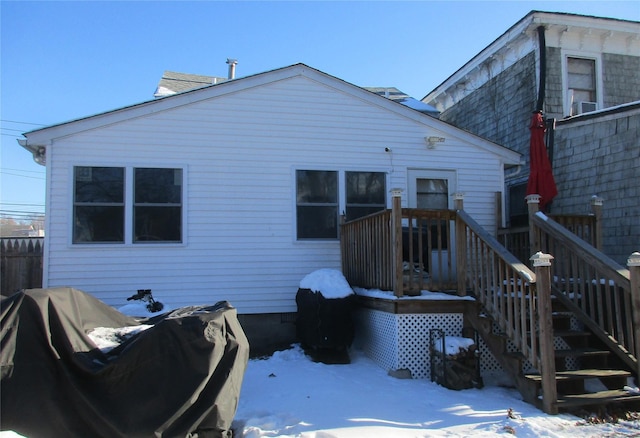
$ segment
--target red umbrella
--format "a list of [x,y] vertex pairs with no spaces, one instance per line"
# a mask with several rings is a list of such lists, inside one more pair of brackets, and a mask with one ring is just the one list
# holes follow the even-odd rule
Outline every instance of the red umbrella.
[[531,132],[530,145],[530,173],[527,186],[526,195],[535,194],[540,195],[540,209],[544,210],[545,206],[551,202],[558,192],[552,172],[551,164],[549,159],[544,141],[545,125],[541,112],[535,112],[532,118],[530,128]]

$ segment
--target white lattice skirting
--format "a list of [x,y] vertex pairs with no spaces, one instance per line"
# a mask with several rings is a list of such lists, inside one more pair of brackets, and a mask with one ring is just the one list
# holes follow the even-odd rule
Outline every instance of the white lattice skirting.
[[[463,325],[463,313],[395,314],[377,310],[363,308],[356,311],[357,336],[356,343],[374,362],[387,371],[406,369],[410,370],[412,377],[419,379],[425,378],[430,379],[431,375],[429,344],[429,330],[434,329],[442,329],[446,336],[461,336]],[[486,348],[485,344],[480,340],[479,345],[481,356],[481,373],[488,371],[501,371],[500,366]]]

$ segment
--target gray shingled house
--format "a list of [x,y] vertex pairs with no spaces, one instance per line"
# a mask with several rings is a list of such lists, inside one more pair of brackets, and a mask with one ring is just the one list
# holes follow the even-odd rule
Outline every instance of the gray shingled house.
[[590,213],[589,203],[593,196],[603,199],[602,217],[603,251],[622,265],[640,243],[640,142],[640,22],[562,13],[532,11],[425,96],[422,101],[436,107],[442,120],[522,153],[527,163],[520,172],[506,177],[507,223],[513,226],[521,225],[528,215],[524,198],[528,175],[529,122],[533,110],[542,110],[547,121],[547,144],[559,193],[550,206],[550,214]]

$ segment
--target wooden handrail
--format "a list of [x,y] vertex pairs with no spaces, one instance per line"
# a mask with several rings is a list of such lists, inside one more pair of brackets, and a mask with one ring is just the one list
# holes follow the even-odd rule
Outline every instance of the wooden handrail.
[[457,220],[464,224],[466,242],[467,266],[467,283],[476,297],[499,327],[514,343],[536,369],[540,363],[539,348],[536,330],[532,329],[534,325],[530,320],[531,316],[536,314],[536,274],[502,246],[499,242],[464,211],[457,211]]
[[555,258],[552,274],[552,287],[556,297],[578,316],[583,323],[588,327],[630,367],[635,370],[638,365],[637,340],[640,336],[637,326],[634,322],[633,303],[629,270],[625,268],[575,235],[543,213],[539,212],[530,217],[530,224],[543,251],[553,254]]
[[560,215],[550,214],[547,216],[555,220],[555,222],[559,224],[594,247],[600,249],[601,242],[598,239],[598,221],[596,215],[592,214],[584,215],[572,215],[564,214]]

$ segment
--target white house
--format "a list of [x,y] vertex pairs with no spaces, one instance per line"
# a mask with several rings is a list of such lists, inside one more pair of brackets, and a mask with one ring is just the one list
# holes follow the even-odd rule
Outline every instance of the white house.
[[488,230],[496,229],[496,192],[503,192],[506,168],[519,165],[521,155],[411,108],[300,63],[295,65],[220,83],[25,133],[20,143],[47,167],[46,216],[46,239],[44,259],[44,287],[69,286],[91,293],[111,306],[121,306],[137,289],[151,289],[155,298],[169,307],[229,301],[242,314],[285,314],[296,311],[295,297],[300,280],[315,269],[340,267],[339,220],[341,213],[352,218],[391,206],[391,189],[402,188],[402,205],[414,207],[424,186],[435,207],[452,207],[452,194],[465,193],[465,209]]

